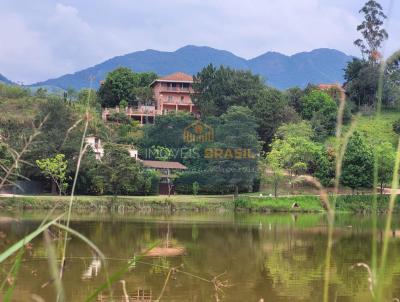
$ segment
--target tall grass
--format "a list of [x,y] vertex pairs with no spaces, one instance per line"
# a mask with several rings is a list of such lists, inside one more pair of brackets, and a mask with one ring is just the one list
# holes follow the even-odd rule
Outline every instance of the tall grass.
[[[376,279],[375,283],[376,301],[382,301],[384,288],[383,286],[386,269],[386,265],[391,226],[392,222],[393,211],[397,194],[397,190],[399,185],[399,181],[400,151],[400,138],[399,138],[396,155],[392,181],[392,188],[384,232],[382,249],[379,269],[377,265],[378,252],[377,254],[376,213],[372,214],[374,215],[373,252],[372,258],[373,275]],[[378,101],[377,116],[379,117],[381,109],[384,81],[384,75],[387,67],[394,63],[395,61],[400,60],[400,49],[390,56],[387,60],[383,60],[380,67],[380,73],[378,87],[378,93],[377,97]],[[377,183],[374,182],[374,187],[377,187]],[[376,163],[373,167],[377,169]],[[374,202],[376,203],[376,198],[374,198]],[[374,170],[374,175],[377,174]],[[375,195],[377,194],[375,189]]]

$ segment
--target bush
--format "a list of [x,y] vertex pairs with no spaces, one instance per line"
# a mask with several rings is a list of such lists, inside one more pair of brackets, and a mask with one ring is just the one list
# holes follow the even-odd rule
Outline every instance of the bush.
[[393,130],[396,134],[400,134],[400,119],[398,120],[397,120],[393,123],[392,128],[393,126]]
[[193,181],[192,187],[192,191],[193,195],[197,195],[199,191],[199,184],[196,180],[194,183]]
[[19,86],[13,85],[8,85],[0,83],[0,97],[9,98],[18,98],[30,96],[31,94],[29,89],[23,88]]

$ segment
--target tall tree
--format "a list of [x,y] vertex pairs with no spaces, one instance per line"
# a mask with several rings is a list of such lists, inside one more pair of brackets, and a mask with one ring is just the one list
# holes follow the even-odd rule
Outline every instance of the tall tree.
[[276,169],[276,167],[286,169],[290,180],[291,186],[293,189],[293,180],[295,176],[306,174],[313,174],[317,166],[317,162],[320,157],[321,150],[321,146],[315,143],[306,137],[296,136],[289,136],[283,139],[275,139],[271,145],[271,155],[266,156],[272,170]]
[[355,132],[350,139],[348,143],[342,163],[341,184],[354,190],[360,188],[369,188],[372,186],[373,176],[373,153],[370,147],[366,144],[364,140],[358,132]]
[[313,129],[315,133],[315,138],[318,140],[322,140],[331,135],[335,134],[336,123],[337,117],[338,107],[337,103],[333,100],[331,96],[324,92],[319,90],[312,90],[301,98],[301,112],[302,116],[306,119],[311,120],[311,124]]
[[216,141],[208,147],[205,155],[209,160],[208,170],[209,177],[208,179],[209,183],[219,185],[223,187],[233,188],[236,195],[240,189],[250,191],[258,174],[257,167],[257,160],[260,149],[257,132],[257,125],[252,114],[251,110],[245,107],[233,106],[226,113],[221,116],[222,124],[216,131]]
[[247,71],[236,70],[222,66],[217,69],[211,63],[194,77],[194,82],[193,87],[195,91],[193,98],[194,102],[200,109],[203,115],[212,115],[219,116],[226,112],[230,106],[246,106],[251,107],[258,98],[259,94],[263,90],[264,85],[260,77]]
[[104,156],[99,167],[98,175],[102,177],[106,186],[106,191],[114,195],[123,194],[134,194],[142,190],[146,183],[142,169],[139,163],[130,157],[128,152],[124,146],[114,145],[107,144],[105,148]]
[[284,95],[278,90],[271,88],[266,88],[261,91],[259,96],[253,105],[252,110],[258,124],[258,132],[260,137],[264,143],[264,147],[266,150],[271,143],[276,131],[281,124],[291,122],[295,122],[299,120],[298,114],[294,110],[293,108],[288,105],[288,102]]
[[153,73],[136,73],[128,68],[121,67],[109,72],[104,82],[100,87],[98,93],[102,106],[107,107],[111,107],[118,106],[121,101],[125,101],[133,105],[137,105],[139,101],[139,98],[142,98],[144,93],[143,90],[158,76]]
[[380,191],[382,195],[384,186],[384,185],[389,184],[392,178],[393,174],[393,170],[395,159],[395,151],[392,145],[388,142],[384,142],[376,146],[375,151],[375,160],[377,161],[378,171],[378,180],[380,187]]
[[384,21],[387,17],[383,12],[383,8],[377,1],[373,0],[368,0],[359,12],[364,15],[364,19],[362,23],[357,26],[357,30],[361,33],[363,39],[358,39],[353,43],[359,47],[363,56],[368,58],[368,60],[374,63],[379,61],[380,57],[379,49],[381,48],[383,42],[388,38],[388,34],[386,30],[382,28]]

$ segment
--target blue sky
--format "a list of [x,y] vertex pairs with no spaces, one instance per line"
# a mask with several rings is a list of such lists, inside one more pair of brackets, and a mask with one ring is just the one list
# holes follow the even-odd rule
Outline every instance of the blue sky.
[[[187,44],[208,46],[229,51],[246,58],[251,58],[268,51],[277,51],[290,55],[294,53],[322,47],[335,48],[353,55],[359,55],[359,51],[354,47],[352,42],[359,37],[355,27],[362,21],[358,11],[366,0],[168,0],[62,0],[58,1],[44,0],[0,0],[0,26],[2,30],[0,46],[0,72],[12,80],[27,84],[73,72],[94,65],[114,56],[150,48],[159,50],[172,51]],[[393,1],[388,28],[390,38],[386,45],[386,54],[400,48],[400,2],[395,0],[380,0],[387,14]]]

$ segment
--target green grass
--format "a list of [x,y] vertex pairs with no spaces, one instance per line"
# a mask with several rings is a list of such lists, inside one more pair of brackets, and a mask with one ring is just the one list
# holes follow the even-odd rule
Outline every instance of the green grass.
[[[239,210],[259,211],[272,212],[319,212],[324,210],[321,204],[319,196],[293,196],[289,197],[281,197],[273,198],[269,197],[265,198],[253,197],[242,197],[235,200],[235,208]],[[292,207],[295,203],[299,207]]]
[[[169,196],[160,195],[158,196],[120,196],[116,197],[110,196],[74,196],[74,209],[88,210],[107,209],[117,209],[122,207],[127,210],[202,210],[232,207],[233,195],[221,195],[217,196],[203,195],[194,196],[192,195],[177,195]],[[52,209],[58,203],[57,209],[64,210],[68,208],[70,196],[55,196],[45,195],[43,196],[24,196],[0,197],[0,208],[7,209]]]
[[39,112],[39,106],[45,101],[42,99],[32,97],[12,98],[6,98],[2,97],[0,100],[0,112],[2,112],[0,118],[0,122],[15,121],[22,124],[24,123],[31,122]]
[[[287,196],[275,198],[271,197],[263,197],[248,195],[242,195],[233,202],[233,195],[200,195],[196,196],[190,195],[174,195],[169,197],[164,195],[154,196],[119,196],[115,198],[112,196],[74,196],[74,209],[81,210],[123,209],[126,210],[166,210],[170,211],[181,210],[195,211],[200,210],[213,210],[224,209],[241,211],[268,212],[322,212],[324,209],[321,204],[319,196],[315,195],[301,195],[287,197]],[[28,196],[0,197],[0,208],[5,209],[52,209],[57,202],[58,204],[57,209],[64,210],[68,208],[69,196],[58,196],[45,195],[41,196]],[[338,195],[336,203],[336,210],[343,212],[363,213],[372,211],[372,195],[368,194],[361,194],[359,195]],[[378,196],[378,212],[382,213],[387,210],[389,199],[388,195]],[[394,212],[400,212],[400,195],[396,201]],[[299,207],[297,208],[291,208],[295,202]]]
[[356,131],[362,133],[370,144],[374,144],[387,141],[391,143],[395,146],[397,145],[398,136],[393,130],[392,126],[394,121],[400,119],[400,112],[390,111],[383,111],[377,120],[373,115],[369,116],[361,116],[358,121],[356,128]]

